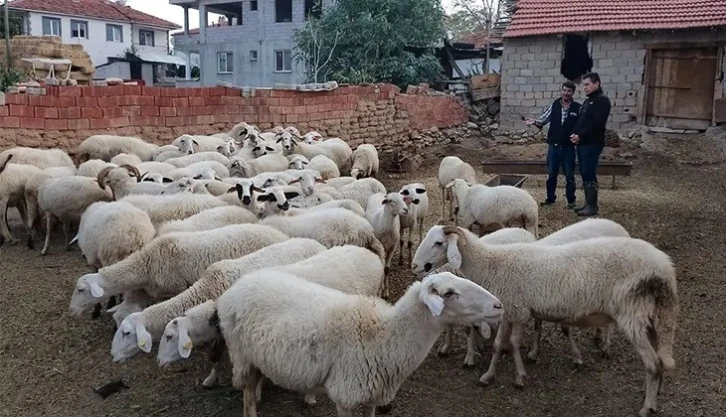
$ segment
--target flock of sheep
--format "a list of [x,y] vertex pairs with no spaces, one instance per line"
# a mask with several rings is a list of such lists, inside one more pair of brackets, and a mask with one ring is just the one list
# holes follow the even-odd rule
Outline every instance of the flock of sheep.
[[[583,360],[570,327],[595,327],[606,332],[601,348],[606,351],[614,323],[634,345],[646,368],[646,394],[640,417],[654,414],[664,372],[675,367],[672,351],[678,308],[675,270],[670,258],[648,242],[632,238],[622,226],[605,219],[586,219],[538,240],[538,205],[527,191],[509,186],[488,187],[477,183],[473,168],[453,155],[441,160],[438,177],[442,192],[441,215],[450,225],[435,225],[424,235],[424,222],[430,206],[425,184],[415,182],[390,193],[375,177],[380,165],[375,147],[363,144],[354,151],[342,140],[280,127],[265,132],[242,122],[227,133],[210,136],[182,136],[163,147],[136,138],[100,135],[89,137],[70,156],[63,151],[14,148],[0,152],[0,229],[4,242],[17,243],[7,226],[6,208],[17,206],[28,232],[28,248],[33,249],[37,229],[45,230],[44,255],[50,250],[50,236],[56,222],[61,221],[68,248],[77,243],[93,272],[79,277],[70,300],[70,312],[79,316],[91,310],[97,318],[104,304],[118,326],[110,348],[114,362],[122,362],[157,345],[160,367],[189,357],[194,348],[210,347],[210,373],[202,385],[217,384],[221,359],[226,351],[233,366],[233,385],[243,391],[243,416],[255,417],[264,377],[281,387],[303,393],[307,404],[315,404],[317,394],[327,395],[336,405],[339,416],[350,416],[362,405],[366,417],[390,406],[398,389],[423,361],[442,332],[445,336],[438,353],[451,352],[453,325],[465,326],[469,332],[464,366],[473,366],[476,348],[487,349],[483,339],[491,339],[492,361],[478,382],[490,384],[503,351],[510,351],[516,366],[515,386],[523,387],[526,374],[520,346],[524,326],[534,320],[536,333],[528,358],[537,360],[543,320],[558,323],[569,338],[575,365]],[[388,275],[397,247],[401,264],[407,251],[413,272],[420,276],[394,305],[390,303]]]

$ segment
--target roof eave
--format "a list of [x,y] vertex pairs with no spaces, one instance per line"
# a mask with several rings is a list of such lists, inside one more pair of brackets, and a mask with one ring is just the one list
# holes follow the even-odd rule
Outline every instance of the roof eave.
[[83,18],[86,19],[92,19],[100,21],[105,21],[119,23],[124,23],[140,25],[167,30],[167,31],[183,29],[181,26],[171,23],[167,26],[143,23],[131,20],[123,20],[84,15],[63,13],[62,12],[48,11],[19,7],[15,7],[11,5],[9,9],[13,10],[36,13],[43,14],[47,14],[63,16]]

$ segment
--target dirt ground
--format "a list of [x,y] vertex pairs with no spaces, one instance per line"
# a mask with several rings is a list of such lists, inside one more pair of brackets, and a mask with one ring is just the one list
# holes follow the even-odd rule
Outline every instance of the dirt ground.
[[[107,315],[97,320],[71,318],[67,312],[71,292],[78,277],[89,270],[78,250],[68,253],[62,251],[61,233],[57,233],[50,254],[45,257],[22,246],[0,248],[0,416],[241,416],[241,395],[229,387],[230,368],[223,369],[223,387],[206,391],[199,386],[207,372],[205,355],[197,350],[190,359],[163,372],[156,366],[155,355],[139,355],[123,364],[112,364],[110,350],[114,322]],[[726,196],[726,166],[711,139],[699,136],[658,137],[658,152],[635,149],[633,176],[620,179],[615,190],[609,189],[610,179],[602,176],[601,215],[623,224],[633,236],[650,241],[671,256],[677,265],[681,308],[675,353],[678,368],[668,374],[660,402],[661,416],[726,416],[726,333],[724,301],[726,297],[726,226],[723,219]],[[394,400],[391,417],[517,416],[604,417],[635,415],[641,406],[644,389],[644,369],[631,346],[618,331],[614,336],[609,359],[602,358],[592,340],[591,330],[577,332],[585,363],[579,370],[573,368],[565,338],[551,325],[545,325],[543,349],[538,364],[527,363],[528,377],[524,391],[513,388],[514,368],[511,357],[505,355],[493,385],[485,389],[475,384],[489,362],[489,352],[482,353],[474,369],[461,369],[465,351],[464,332],[457,328],[455,350],[443,359],[434,352],[405,383]],[[472,142],[427,149],[426,162],[416,174],[383,177],[383,182],[390,190],[410,182],[425,182],[433,200],[427,227],[439,221],[440,195],[435,178],[440,157],[455,153],[477,168],[483,159],[544,157],[544,145],[498,146],[485,149]],[[335,416],[334,405],[321,397],[317,406],[305,408],[302,395],[266,385],[260,416]],[[540,210],[542,237],[579,219],[564,207],[563,189],[559,189],[558,205]],[[103,400],[93,392],[93,388],[120,377],[130,387]],[[407,262],[394,270],[395,296],[399,296],[413,279]],[[523,185],[538,201],[544,198],[544,177],[531,175]],[[13,209],[11,227],[16,237],[24,237]],[[524,338],[524,353],[530,345],[531,327]]]

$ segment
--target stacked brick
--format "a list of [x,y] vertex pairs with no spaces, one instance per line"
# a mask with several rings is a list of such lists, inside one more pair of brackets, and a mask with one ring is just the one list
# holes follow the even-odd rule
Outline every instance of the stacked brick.
[[103,133],[139,136],[152,142],[165,143],[182,134],[210,134],[227,130],[240,121],[256,124],[263,130],[278,125],[295,125],[301,130],[316,130],[327,136],[337,136],[349,141],[353,146],[363,143],[381,144],[402,139],[412,130],[434,127],[449,127],[465,123],[469,117],[465,107],[455,98],[444,96],[406,96],[394,85],[342,87],[330,92],[308,92],[262,89],[248,91],[223,87],[199,88],[167,88],[135,86],[89,87],[48,86],[45,95],[7,94],[5,106],[0,106],[0,148],[11,146],[73,147],[90,135]]

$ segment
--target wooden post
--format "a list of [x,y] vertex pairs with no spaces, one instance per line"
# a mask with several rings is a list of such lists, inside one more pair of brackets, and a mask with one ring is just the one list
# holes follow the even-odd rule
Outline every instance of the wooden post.
[[12,61],[10,43],[10,38],[9,15],[9,0],[5,0],[4,14],[5,36],[7,63],[8,68],[12,68]]

